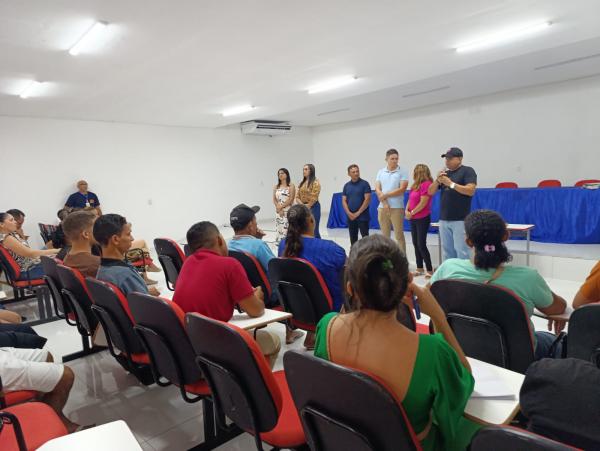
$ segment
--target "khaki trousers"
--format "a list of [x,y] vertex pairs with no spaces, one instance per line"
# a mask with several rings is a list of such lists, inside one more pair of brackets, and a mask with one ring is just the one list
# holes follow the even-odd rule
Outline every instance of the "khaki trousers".
[[378,208],[378,219],[382,234],[389,238],[391,235],[391,228],[393,227],[396,241],[404,253],[406,253],[406,246],[403,227],[404,213],[404,208],[394,208],[388,209],[389,213],[383,208]]
[[278,356],[281,346],[281,342],[279,336],[272,332],[261,329],[256,331],[255,339],[259,346],[263,355],[267,358],[271,369],[273,368]]

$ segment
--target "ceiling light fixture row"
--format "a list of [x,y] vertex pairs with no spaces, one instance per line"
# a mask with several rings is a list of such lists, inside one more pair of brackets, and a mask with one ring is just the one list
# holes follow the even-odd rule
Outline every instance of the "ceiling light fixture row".
[[[536,22],[504,30],[500,32],[484,36],[476,40],[456,47],[456,53],[462,53],[478,50],[496,45],[500,45],[523,37],[543,31],[553,24],[549,21],[539,21]],[[307,89],[308,94],[316,94],[346,86],[358,80],[357,76],[351,75],[346,75],[317,84],[312,86]],[[254,106],[247,105],[231,109],[223,112],[222,116],[228,116],[246,113],[254,109]],[[421,92],[406,95],[402,97],[410,97],[430,93],[450,88],[448,85],[443,87]]]
[[516,40],[525,36],[534,34],[543,31],[552,25],[552,22],[548,21],[539,21],[528,24],[508,29],[482,37],[474,41],[457,46],[455,50],[459,53],[474,51],[493,46],[502,44]]
[[[496,45],[499,45],[522,37],[540,32],[552,25],[551,21],[540,21],[526,25],[509,29],[493,34],[485,36],[477,40],[457,46],[455,50],[459,53],[469,52]],[[108,27],[108,23],[104,21],[97,21],[86,31],[68,51],[70,55],[76,56],[86,49],[95,46],[102,40]],[[353,75],[346,75],[311,86],[307,90],[308,94],[316,94],[336,89],[353,83],[359,79]],[[248,104],[228,109],[223,111],[222,116],[226,117],[246,113],[255,109],[255,106]],[[26,99],[39,90],[43,83],[35,80],[31,80],[26,87],[19,95],[21,98]]]
[[[108,27],[108,23],[104,21],[96,21],[84,34],[80,36],[73,46],[68,49],[68,53],[73,56],[76,56],[83,52],[100,44],[105,38],[105,33]],[[40,93],[40,89],[45,83],[35,80],[28,80],[25,89],[19,93],[19,98],[26,99]]]
[[[350,84],[358,80],[358,77],[351,75],[345,75],[347,76],[338,77],[310,87],[306,90],[308,94],[315,94],[339,88]],[[221,113],[224,117],[241,114],[251,111],[257,107],[249,105],[241,105],[243,106],[236,107],[226,110]]]

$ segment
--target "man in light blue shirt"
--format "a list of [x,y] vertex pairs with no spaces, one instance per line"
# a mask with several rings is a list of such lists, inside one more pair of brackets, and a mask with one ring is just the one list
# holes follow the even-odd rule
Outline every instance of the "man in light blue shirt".
[[[234,231],[234,237],[228,241],[227,245],[229,250],[248,253],[257,258],[268,277],[268,267],[269,261],[275,257],[268,244],[258,237],[264,236],[264,232],[257,226],[256,214],[261,208],[257,206],[250,207],[244,204],[240,204],[233,209],[230,214],[230,224]],[[302,332],[290,329],[289,325],[286,328],[286,344],[290,344],[302,336]],[[279,305],[278,295],[275,287],[273,287],[273,292],[270,300],[265,299],[265,305],[270,308],[273,303]]]
[[380,202],[378,208],[378,219],[382,234],[389,238],[391,234],[391,227],[393,226],[396,241],[402,250],[406,253],[406,247],[403,228],[404,214],[404,194],[408,185],[408,172],[398,165],[399,155],[396,149],[391,149],[386,152],[386,167],[378,171],[375,186],[377,196]]
[[234,237],[228,241],[227,245],[229,250],[249,253],[256,257],[266,273],[269,261],[275,257],[268,244],[261,239],[257,238],[260,234],[256,218],[256,214],[261,208],[257,206],[249,207],[243,203],[234,208],[230,214],[230,223],[234,231]]

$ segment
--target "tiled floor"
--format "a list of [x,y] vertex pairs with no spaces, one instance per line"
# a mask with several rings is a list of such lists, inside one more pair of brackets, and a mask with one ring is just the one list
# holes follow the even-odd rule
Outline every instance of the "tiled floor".
[[[202,409],[200,403],[190,404],[183,401],[176,387],[143,386],[132,376],[127,374],[105,350],[97,354],[69,362],[76,375],[76,381],[65,410],[71,419],[82,424],[94,423],[99,424],[121,419],[126,421],[145,450],[184,450],[202,442]],[[70,327],[62,320],[34,327],[38,332],[49,339],[47,346],[56,358],[80,349],[80,339],[74,327]],[[582,282],[553,279],[548,279],[551,288],[570,301]],[[224,450],[237,450],[254,449],[254,442],[251,436],[245,434],[218,448]],[[346,230],[332,230],[325,234],[348,250],[349,242]],[[302,349],[301,340],[290,346],[284,345],[274,369],[282,369],[282,355],[289,349]],[[168,298],[172,293],[166,289],[162,273],[150,274],[158,280],[160,289]],[[284,343],[284,328],[281,324],[268,325],[270,330],[275,331]],[[28,307],[22,305],[18,310],[25,315],[34,315],[35,302]],[[262,227],[268,231],[267,241],[273,241],[273,225],[265,222]],[[534,317],[535,328],[545,329],[547,323]],[[226,238],[232,235],[231,229],[225,227],[222,231]],[[421,277],[416,281],[425,284],[425,279]]]

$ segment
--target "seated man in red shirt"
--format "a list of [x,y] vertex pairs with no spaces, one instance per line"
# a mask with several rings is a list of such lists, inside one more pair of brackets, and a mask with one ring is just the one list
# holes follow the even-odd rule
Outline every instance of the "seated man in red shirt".
[[[192,253],[185,261],[178,278],[173,300],[185,312],[196,312],[211,318],[226,322],[232,318],[235,306],[239,305],[251,318],[261,316],[264,311],[264,296],[260,287],[253,288],[241,264],[236,260],[228,256],[228,250],[226,242],[215,225],[206,220],[193,225],[187,233],[187,241]],[[263,353],[268,360],[272,368],[276,360],[281,346],[279,337],[269,331],[258,330],[255,337]]]

